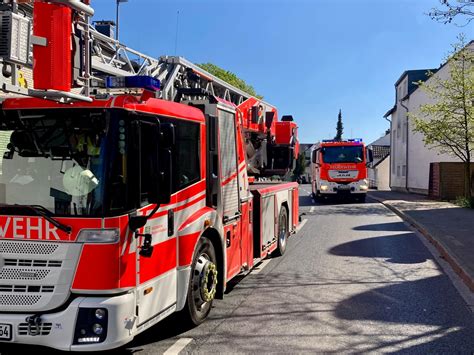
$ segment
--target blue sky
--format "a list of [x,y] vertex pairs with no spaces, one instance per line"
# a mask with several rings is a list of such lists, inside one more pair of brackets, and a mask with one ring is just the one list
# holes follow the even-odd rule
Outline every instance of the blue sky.
[[[300,142],[309,143],[334,136],[338,110],[342,109],[345,137],[361,137],[367,142],[375,140],[390,126],[382,116],[394,104],[394,84],[405,69],[438,68],[460,32],[464,32],[468,40],[474,38],[473,25],[466,27],[438,24],[424,14],[439,4],[437,0],[195,0],[130,0],[120,6],[120,40],[128,46],[153,56],[175,55],[177,12],[179,11],[177,54],[197,63],[211,62],[233,72],[249,83],[270,103],[279,108],[279,115],[292,114],[298,123]],[[115,0],[91,0],[96,12],[94,20],[115,19]]]

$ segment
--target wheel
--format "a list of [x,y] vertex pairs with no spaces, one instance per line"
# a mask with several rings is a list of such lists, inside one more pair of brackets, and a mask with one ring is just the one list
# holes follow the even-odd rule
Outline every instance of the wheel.
[[366,195],[364,195],[366,194],[362,195],[359,197],[359,201],[362,203],[365,203],[366,199]]
[[322,202],[323,199],[319,191],[317,191],[315,195],[314,193],[314,201],[317,202]]
[[276,250],[275,251],[275,255],[278,256],[282,256],[285,252],[287,244],[287,242],[289,234],[288,225],[288,214],[286,208],[282,206],[281,208],[279,217],[278,222],[278,245]]
[[198,325],[204,321],[210,312],[217,288],[217,267],[215,250],[212,244],[208,238],[200,237],[193,260],[191,271],[191,275],[187,294],[187,298],[185,306],[181,314],[184,321],[194,325]]

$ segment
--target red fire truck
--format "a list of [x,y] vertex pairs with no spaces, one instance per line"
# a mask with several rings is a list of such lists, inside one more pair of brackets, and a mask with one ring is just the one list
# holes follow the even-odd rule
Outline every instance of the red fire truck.
[[[8,38],[7,49],[0,56],[2,91],[30,97],[3,99],[0,112],[0,149],[3,154],[0,167],[0,341],[42,345],[64,350],[91,351],[118,347],[174,312],[181,312],[182,318],[199,325],[208,315],[214,299],[223,297],[228,282],[237,275],[245,274],[270,254],[284,255],[289,235],[295,232],[298,222],[298,191],[296,183],[256,183],[263,177],[288,174],[298,151],[297,127],[290,116],[278,121],[276,108],[235,88],[180,57],[152,58],[124,46],[108,34],[98,31],[89,24],[93,11],[87,3],[76,0],[57,0],[18,4],[14,1],[0,9],[2,21],[0,38]],[[29,80],[28,69],[32,65],[33,78]]]
[[312,193],[315,200],[327,199],[329,197],[340,197],[344,199],[353,198],[357,198],[364,203],[368,188],[367,162],[372,160],[370,151],[366,149],[362,139],[348,139],[339,141],[335,140],[324,140],[314,145],[312,149],[311,169],[312,179]]

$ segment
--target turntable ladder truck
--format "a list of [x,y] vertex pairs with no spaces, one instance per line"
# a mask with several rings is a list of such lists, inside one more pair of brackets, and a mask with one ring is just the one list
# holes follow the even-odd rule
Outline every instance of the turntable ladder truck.
[[288,176],[298,152],[297,127],[290,115],[278,120],[276,108],[222,81],[181,57],[152,58],[127,47],[89,25],[93,10],[87,0],[28,1],[4,1],[0,5],[0,70],[0,87],[5,96],[0,109],[0,149],[2,156],[0,167],[0,342],[41,345],[63,350],[92,351],[119,347],[174,312],[179,312],[181,319],[197,325],[207,317],[214,299],[223,297],[229,280],[250,271],[258,262],[272,254],[284,254],[289,234],[294,233],[298,223],[298,190],[296,182],[258,183],[274,176]]

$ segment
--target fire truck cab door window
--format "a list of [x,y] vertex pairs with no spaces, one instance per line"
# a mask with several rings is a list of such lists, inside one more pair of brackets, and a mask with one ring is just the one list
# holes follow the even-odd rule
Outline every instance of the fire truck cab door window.
[[156,118],[149,121],[139,121],[139,146],[140,186],[140,201],[141,207],[150,203],[155,203],[155,201],[159,187],[159,179],[158,177],[160,168],[158,159],[159,145],[159,122]]
[[176,127],[175,130],[176,141],[174,147],[174,185],[174,192],[178,191],[201,180],[200,173],[200,127],[198,123],[188,122],[180,120],[172,120]]

